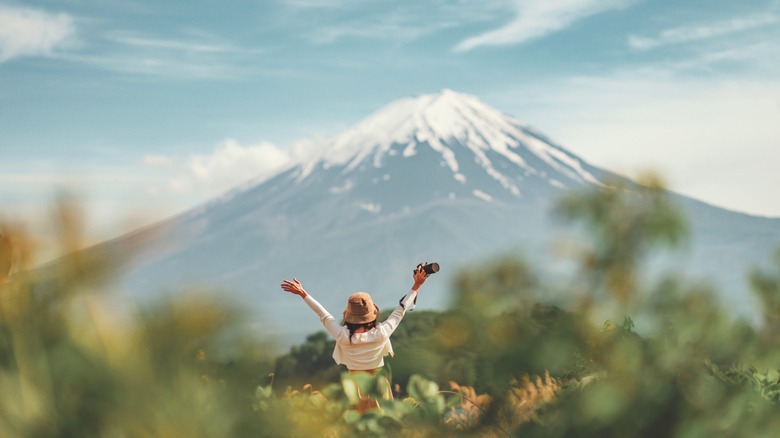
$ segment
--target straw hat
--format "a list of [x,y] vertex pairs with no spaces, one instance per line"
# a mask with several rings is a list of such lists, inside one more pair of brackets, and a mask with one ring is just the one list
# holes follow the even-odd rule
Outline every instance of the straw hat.
[[379,310],[368,293],[364,292],[358,292],[353,294],[349,297],[347,306],[344,311],[344,321],[351,324],[363,324],[371,322],[375,320],[379,314]]

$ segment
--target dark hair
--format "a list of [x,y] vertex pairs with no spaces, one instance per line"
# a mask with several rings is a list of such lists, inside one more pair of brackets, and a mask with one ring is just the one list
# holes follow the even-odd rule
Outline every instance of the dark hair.
[[352,323],[344,322],[348,329],[350,334],[349,339],[351,345],[352,343],[352,337],[357,329],[362,327],[368,330],[372,329],[372,328],[376,327],[376,320],[366,323]]

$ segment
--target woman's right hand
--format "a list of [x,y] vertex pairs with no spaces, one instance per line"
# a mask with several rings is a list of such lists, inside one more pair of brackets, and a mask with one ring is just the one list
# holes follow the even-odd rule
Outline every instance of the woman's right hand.
[[293,294],[298,295],[302,298],[306,298],[308,294],[304,289],[299,281],[295,278],[293,278],[293,281],[288,280],[284,280],[282,284],[281,283],[281,288],[285,291]]

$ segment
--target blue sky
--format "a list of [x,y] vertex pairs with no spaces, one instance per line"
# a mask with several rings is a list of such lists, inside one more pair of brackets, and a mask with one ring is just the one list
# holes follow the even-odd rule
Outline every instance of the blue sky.
[[246,179],[267,174],[323,139],[335,134],[394,99],[448,88],[475,95],[486,103],[525,121],[588,161],[628,175],[650,167],[661,172],[675,190],[724,207],[760,215],[780,216],[780,171],[780,7],[778,0],[733,1],[603,0],[427,0],[405,1],[349,0],[265,0],[233,2],[110,0],[98,2],[82,0],[0,2],[0,216],[40,227],[57,191],[69,188],[83,200],[95,239],[102,239],[167,216],[208,199]]

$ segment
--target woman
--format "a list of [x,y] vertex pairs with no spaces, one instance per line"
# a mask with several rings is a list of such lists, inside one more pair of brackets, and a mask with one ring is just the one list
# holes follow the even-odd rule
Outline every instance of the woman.
[[[350,296],[343,314],[343,323],[341,324],[309,294],[304,289],[297,279],[283,281],[281,287],[284,291],[301,296],[307,304],[320,318],[325,328],[336,341],[333,357],[337,364],[344,364],[350,372],[368,372],[373,375],[384,366],[384,356],[393,354],[390,338],[411,304],[415,302],[419,288],[425,281],[428,275],[420,264],[413,274],[414,283],[410,291],[400,300],[399,305],[384,322],[377,324],[376,320],[380,311],[368,293],[358,292]],[[366,401],[362,409],[358,407],[361,411],[368,407],[377,407],[376,401]],[[392,399],[392,393],[387,385],[385,398]]]

